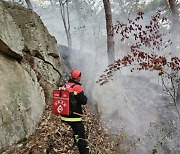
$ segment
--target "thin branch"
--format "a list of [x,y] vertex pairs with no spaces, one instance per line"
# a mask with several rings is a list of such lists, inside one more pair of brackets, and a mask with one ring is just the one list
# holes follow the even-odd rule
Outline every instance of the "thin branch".
[[165,88],[167,92],[171,97],[173,100],[173,95],[169,89],[167,87],[162,76],[161,77],[163,85]]
[[179,118],[180,120],[180,112],[178,108],[176,100],[175,99],[177,98],[174,98],[174,94],[172,94],[170,90],[169,90],[165,84],[163,77],[161,76],[162,81],[163,85],[165,88],[167,92],[171,97],[173,101],[173,103],[177,112]]

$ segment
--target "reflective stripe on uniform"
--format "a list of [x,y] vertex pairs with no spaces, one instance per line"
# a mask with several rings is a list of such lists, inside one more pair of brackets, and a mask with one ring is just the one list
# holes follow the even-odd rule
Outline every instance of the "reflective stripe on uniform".
[[61,120],[69,122],[75,122],[82,121],[82,118],[72,118],[62,117],[61,115]]
[[79,135],[74,135],[76,143],[78,143],[79,139]]

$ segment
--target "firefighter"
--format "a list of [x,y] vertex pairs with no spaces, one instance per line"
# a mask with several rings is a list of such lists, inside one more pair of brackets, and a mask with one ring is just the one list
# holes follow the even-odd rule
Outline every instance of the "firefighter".
[[73,146],[77,145],[79,150],[80,154],[89,154],[89,150],[87,140],[86,142],[85,131],[84,126],[82,122],[82,118],[81,115],[83,114],[81,105],[85,105],[87,102],[87,98],[84,93],[82,87],[80,83],[81,77],[81,72],[78,70],[73,70],[71,74],[70,78],[68,82],[66,82],[65,86],[68,87],[66,86],[72,87],[73,84],[73,88],[76,100],[77,100],[77,107],[76,112],[74,112],[69,116],[61,116],[61,118],[62,122],[66,122],[69,126],[70,125],[73,131],[73,134],[74,142]]

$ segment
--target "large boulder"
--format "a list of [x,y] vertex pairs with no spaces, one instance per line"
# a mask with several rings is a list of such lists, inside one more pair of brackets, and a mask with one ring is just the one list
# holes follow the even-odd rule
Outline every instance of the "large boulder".
[[[39,73],[37,74],[42,74],[43,77],[45,75],[43,74],[48,74],[48,78],[44,78],[43,80],[45,81],[47,86],[52,88],[51,84],[52,85],[56,85],[57,80],[56,80],[61,74],[61,68],[60,70],[61,65],[60,60],[61,60],[58,49],[56,39],[52,36],[49,33],[47,29],[42,22],[39,16],[34,12],[30,9],[26,9],[20,6],[9,3],[4,2],[4,7],[5,5],[6,9],[12,17],[17,26],[21,29],[22,35],[24,39],[24,51],[29,53],[29,55],[33,57],[33,69],[34,69]],[[47,70],[46,67],[52,67],[50,69],[55,71],[57,73],[49,73],[49,68]],[[35,60],[34,56],[35,57],[39,59],[39,60]],[[38,63],[41,59],[41,64]],[[43,79],[40,76],[41,80]]]
[[9,3],[4,3],[5,6],[10,15],[13,17],[14,21],[16,24],[21,30],[22,34],[24,38],[24,42],[26,47],[26,50],[30,51],[31,55],[40,58],[53,64],[53,66],[57,67],[60,65],[53,59],[55,58],[59,60],[60,59],[59,54],[57,51],[58,50],[57,46],[57,42],[55,38],[56,37],[51,36],[48,31],[47,29],[42,22],[40,18],[36,13],[29,9],[24,9],[23,7],[19,6],[14,7],[14,5]]
[[31,69],[29,65],[25,64],[21,65],[15,60],[4,55],[0,54],[0,79],[1,83],[0,90],[1,95],[0,96],[0,146],[1,148],[8,144],[11,144],[27,137],[34,131],[36,126],[40,119],[45,105],[45,99],[44,92],[37,79],[35,72]]
[[53,89],[57,88],[57,86],[62,79],[61,72],[61,61],[55,38],[49,34],[48,30],[43,24],[39,16],[31,10],[15,5],[6,2],[0,1],[0,72],[0,112],[0,153],[10,145],[23,140],[33,133],[40,120],[46,103],[49,103],[51,99]]
[[1,51],[6,53],[10,55],[11,56],[18,58],[22,58],[22,50],[24,47],[24,39],[23,37],[20,29],[16,24],[14,20],[6,9],[0,1],[0,3],[0,37],[0,41]]

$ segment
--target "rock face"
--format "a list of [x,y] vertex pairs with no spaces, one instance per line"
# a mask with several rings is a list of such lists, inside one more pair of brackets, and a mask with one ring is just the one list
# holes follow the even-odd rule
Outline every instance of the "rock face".
[[[9,13],[4,7],[2,3],[0,3],[0,21],[0,43],[1,51],[2,51],[16,58],[22,58],[22,52],[21,52],[24,46],[24,39],[23,37],[20,29],[16,24],[14,20]],[[17,41],[12,41],[15,40]]]
[[30,135],[32,134],[40,120],[46,103],[48,103],[51,98],[52,90],[57,87],[57,86],[61,80],[61,68],[60,57],[55,38],[50,35],[38,15],[31,10],[4,2],[0,1],[0,72],[0,135],[0,153],[11,144],[22,141]]

